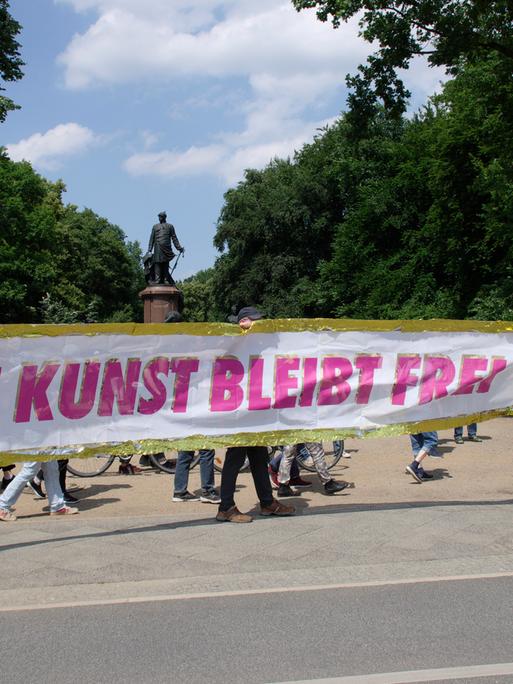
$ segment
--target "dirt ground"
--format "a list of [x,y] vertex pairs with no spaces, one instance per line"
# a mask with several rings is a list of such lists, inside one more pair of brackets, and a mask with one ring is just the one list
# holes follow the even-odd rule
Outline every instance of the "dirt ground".
[[[411,459],[410,441],[408,436],[354,440],[347,440],[345,446],[351,455],[351,459],[341,459],[332,471],[335,478],[354,483],[354,487],[332,497],[323,494],[320,482],[315,473],[302,472],[302,476],[312,482],[312,488],[303,490],[301,495],[286,501],[295,504],[299,513],[309,508],[337,508],[343,505],[354,506],[398,503],[418,505],[435,501],[454,502],[489,502],[513,500],[513,476],[511,452],[511,440],[513,436],[513,418],[500,418],[478,425],[478,433],[483,443],[454,444],[452,430],[441,431],[439,445],[445,459],[425,459],[425,470],[431,470],[435,476],[433,480],[419,484],[403,471]],[[215,515],[217,506],[197,502],[173,503],[171,499],[173,491],[173,476],[146,468],[139,474],[128,476],[118,474],[118,460],[107,472],[95,478],[79,478],[68,476],[69,489],[80,499],[78,506],[82,515],[88,518],[164,515],[168,512],[171,516],[188,514]],[[45,501],[35,499],[28,487],[17,502],[16,513],[21,520],[49,519]],[[250,473],[240,473],[236,503],[241,511],[248,511],[256,505],[257,500]],[[190,473],[189,491],[200,491],[199,466]],[[216,486],[221,476],[216,472]],[[138,464],[138,456],[132,462]]]

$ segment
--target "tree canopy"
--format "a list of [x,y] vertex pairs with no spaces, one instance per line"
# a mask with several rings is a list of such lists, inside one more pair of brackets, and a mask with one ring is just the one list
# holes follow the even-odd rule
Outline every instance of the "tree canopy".
[[[13,18],[9,12],[9,4],[8,0],[0,0],[0,80],[10,82],[21,79],[23,75],[21,68],[24,65],[19,52],[20,45],[16,39],[16,37],[21,30],[21,25]],[[4,121],[9,111],[19,108],[11,99],[1,94],[6,89],[0,84],[0,123]]]
[[513,319],[513,83],[507,62],[496,52],[466,66],[413,118],[396,117],[383,108],[375,110],[362,134],[354,117],[347,113],[289,160],[274,160],[262,171],[248,170],[243,181],[226,193],[214,241],[221,253],[208,280],[213,313],[224,321],[232,308],[256,303],[271,317],[324,316],[363,318],[428,318],[433,317]]
[[52,183],[37,174],[28,162],[14,162],[0,149],[0,323],[122,321],[141,320],[141,308],[138,293],[145,285],[140,262],[141,252],[138,244],[128,242],[120,228],[111,224],[88,209],[80,211],[74,205],[63,205],[62,194],[65,188],[62,182]]
[[353,89],[349,99],[350,107],[362,114],[370,112],[378,97],[390,111],[400,112],[404,111],[409,94],[396,70],[408,68],[411,59],[418,55],[426,55],[430,65],[446,66],[451,74],[456,74],[464,63],[473,63],[494,52],[509,63],[509,68],[513,68],[513,5],[510,0],[291,0],[298,11],[314,7],[321,22],[331,20],[335,27],[355,16],[359,16],[361,35],[368,43],[376,42],[379,46],[377,52],[370,56],[366,64],[359,67],[359,74],[349,77],[348,82]]

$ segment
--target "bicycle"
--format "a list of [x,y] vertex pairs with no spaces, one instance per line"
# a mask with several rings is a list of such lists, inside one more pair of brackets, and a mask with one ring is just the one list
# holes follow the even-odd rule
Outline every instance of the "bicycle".
[[[344,440],[335,440],[332,442],[323,442],[325,453],[326,464],[328,469],[332,469],[341,459],[344,452]],[[306,444],[299,444],[297,458],[300,467],[310,472],[316,471],[311,457],[305,445]],[[150,456],[150,459],[158,469],[170,474],[174,474],[174,467],[176,460],[172,462],[171,468],[168,464],[170,459],[166,459],[161,453],[161,459],[157,460],[155,455]],[[223,468],[226,449],[216,449],[214,459],[214,469],[221,474]],[[268,447],[268,462],[270,462],[275,455],[277,451],[281,451],[282,446],[276,446],[272,447]],[[246,472],[250,470],[250,465],[247,456],[239,472]],[[197,452],[191,464],[190,469],[194,468],[199,463],[199,452]]]
[[[105,453],[101,453],[87,458],[70,459],[67,468],[69,473],[77,477],[96,477],[107,471],[117,458],[122,462],[129,462],[132,456],[120,457]],[[148,455],[152,467],[168,474],[174,474],[176,465],[176,452],[160,452],[160,453]],[[344,451],[344,441],[335,439],[332,443],[323,442],[327,467],[331,469],[338,463]],[[316,472],[313,462],[305,444],[299,444],[297,458],[300,467],[310,472]],[[216,449],[214,460],[214,469],[221,474],[223,468],[226,449]],[[268,462],[272,459],[277,451],[281,450],[282,446],[268,447]],[[247,472],[250,467],[247,457],[239,472]],[[194,468],[199,462],[199,452],[197,452],[189,468]]]
[[70,459],[67,465],[67,471],[74,476],[84,478],[98,476],[107,471],[117,458],[123,463],[129,463],[132,456],[124,457],[105,453],[101,453],[87,458],[78,458]]
[[[150,455],[152,465],[158,469],[169,474],[174,474],[176,465],[176,458],[171,458],[167,457],[164,454]],[[216,449],[213,464],[215,472],[221,473],[223,468],[226,449]],[[189,470],[195,467],[200,461],[199,451],[197,451],[191,464]],[[244,472],[249,470],[249,460],[246,458],[240,472]]]

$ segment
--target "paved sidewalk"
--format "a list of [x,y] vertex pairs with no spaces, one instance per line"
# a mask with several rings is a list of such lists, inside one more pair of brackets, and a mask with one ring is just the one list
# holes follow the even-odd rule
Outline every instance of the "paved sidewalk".
[[[65,519],[51,518],[43,512],[44,502],[35,500],[27,491],[17,503],[18,522],[0,524],[2,587],[0,591],[0,609],[91,602],[137,600],[202,593],[338,584],[503,573],[513,573],[513,474],[511,464],[512,419],[504,418],[480,425],[483,443],[455,446],[450,432],[441,433],[441,446],[446,455],[443,461],[428,460],[437,479],[418,485],[403,470],[410,457],[408,437],[347,442],[353,457],[337,465],[336,476],[355,482],[355,487],[336,497],[325,497],[315,475],[309,475],[315,486],[294,500],[299,512],[294,519],[257,518],[249,525],[220,524],[214,521],[216,507],[205,503],[171,503],[172,478],[149,471],[132,477],[107,474],[93,480],[82,480],[80,515]],[[253,508],[256,500],[250,474],[241,474],[237,501],[242,511]],[[199,473],[192,471],[191,487],[198,487]]]

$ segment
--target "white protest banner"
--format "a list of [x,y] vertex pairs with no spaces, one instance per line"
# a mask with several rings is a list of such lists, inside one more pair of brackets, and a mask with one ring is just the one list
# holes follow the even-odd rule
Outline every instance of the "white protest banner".
[[0,327],[0,463],[34,459],[34,452],[57,458],[63,449],[81,447],[84,454],[109,444],[112,453],[149,452],[172,446],[187,448],[241,444],[279,444],[373,434],[394,434],[453,426],[506,413],[513,404],[513,331],[512,324],[447,321],[352,321],[316,319],[302,320],[257,321],[247,334],[228,324],[9,326]]

